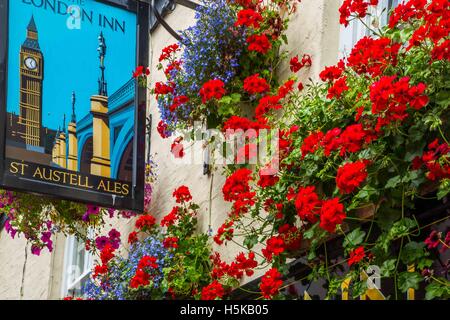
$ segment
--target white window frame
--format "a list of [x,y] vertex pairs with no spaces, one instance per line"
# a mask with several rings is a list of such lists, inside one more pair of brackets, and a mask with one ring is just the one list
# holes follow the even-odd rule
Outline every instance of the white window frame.
[[[359,19],[353,19],[346,28],[343,24],[340,28],[339,59],[347,57],[350,53],[355,44],[362,38],[366,36],[372,35],[370,31],[366,27]],[[400,3],[403,1],[401,0],[380,0],[377,7],[369,6],[369,11],[372,16],[366,16],[364,19],[364,23],[370,27],[373,17],[374,16],[379,17],[379,28],[384,27],[388,22],[388,13]],[[387,8],[387,10],[383,9]],[[389,8],[387,7],[392,6]]]
[[[72,295],[73,290],[77,289],[81,289],[81,283],[85,280],[90,276],[93,265],[94,257],[86,250],[84,248],[84,244],[78,241],[75,236],[72,235],[67,237],[65,245],[64,263],[63,270],[62,292],[62,297]],[[84,258],[84,262],[82,268],[77,268],[76,263],[77,252],[83,249]],[[81,245],[83,248],[80,248]]]

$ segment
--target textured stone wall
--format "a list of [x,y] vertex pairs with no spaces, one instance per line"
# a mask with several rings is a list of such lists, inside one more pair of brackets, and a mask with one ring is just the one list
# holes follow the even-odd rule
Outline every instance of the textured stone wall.
[[[172,196],[173,190],[182,184],[188,186],[191,190],[194,200],[201,206],[199,220],[199,231],[207,232],[209,225],[216,231],[226,218],[230,205],[224,202],[221,190],[225,180],[219,168],[213,177],[203,175],[203,165],[175,164],[170,149],[171,140],[163,140],[156,131],[156,126],[160,119],[155,99],[150,97],[148,109],[153,118],[151,151],[158,165],[159,180],[154,186],[153,201],[150,212],[160,218],[169,213],[174,203]],[[3,230],[0,234],[0,299],[59,299],[61,295],[65,237],[59,236],[55,240],[55,250],[53,254],[44,253],[39,257],[32,256],[28,250],[24,273],[26,241],[22,240],[12,240]],[[300,71],[300,79],[306,84],[309,78],[318,80],[318,74],[323,67],[337,62],[339,38],[338,9],[340,0],[302,0],[297,12],[291,21],[288,33],[289,42],[287,49],[291,56],[310,54],[313,60],[312,68]],[[156,68],[161,50],[175,41],[163,27],[159,26],[151,35],[150,54],[151,79],[153,83],[164,80],[163,73]],[[180,30],[192,24],[194,15],[192,10],[179,6],[165,19],[175,30]],[[124,243],[133,226],[133,221],[127,221],[114,219],[108,222],[106,230],[116,227],[122,234]],[[222,254],[223,258],[229,261],[239,252],[239,247],[230,244],[226,247],[214,248]],[[281,65],[278,74],[283,79],[290,77],[289,63]],[[211,218],[209,214],[211,207]]]

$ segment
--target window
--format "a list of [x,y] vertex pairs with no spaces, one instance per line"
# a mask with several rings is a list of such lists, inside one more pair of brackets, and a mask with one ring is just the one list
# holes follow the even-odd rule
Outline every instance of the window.
[[371,33],[364,24],[370,26],[373,21],[373,17],[378,17],[379,28],[386,26],[388,22],[389,12],[399,4],[402,0],[380,0],[377,7],[369,7],[372,15],[365,18],[363,23],[358,19],[352,20],[346,28],[341,24],[340,35],[339,58],[347,57],[351,50],[358,41],[365,36],[371,35]]
[[87,251],[86,251],[84,242],[77,239],[73,236],[69,236],[66,241],[64,264],[64,268],[62,292],[62,296],[81,296],[81,291],[84,285],[89,278],[93,263],[93,256]]

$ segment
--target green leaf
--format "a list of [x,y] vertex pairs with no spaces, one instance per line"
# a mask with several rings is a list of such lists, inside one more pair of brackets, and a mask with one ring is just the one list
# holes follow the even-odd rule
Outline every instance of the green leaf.
[[419,284],[423,279],[423,278],[419,273],[415,272],[407,272],[407,271],[399,274],[398,280],[398,284],[399,288],[402,292],[406,292],[408,289],[412,288],[416,290],[420,289],[419,288]]
[[361,244],[363,241],[366,234],[367,233],[363,231],[359,228],[358,228],[347,234],[343,242],[343,247],[346,248],[353,248]]
[[445,283],[446,281],[448,285],[441,284],[436,281],[434,281],[431,283],[425,288],[426,292],[425,299],[427,300],[431,300],[435,298],[448,299],[450,298],[450,282],[445,279],[441,278],[439,279]]
[[380,274],[383,277],[389,277],[395,269],[396,267],[396,259],[390,259],[385,261],[384,261],[381,267]]
[[407,244],[402,248],[401,259],[403,263],[408,265],[416,262],[420,259],[424,257],[426,253],[424,252],[425,243],[421,242],[410,242]]
[[450,179],[446,179],[442,180],[437,194],[438,200],[440,200],[442,199],[450,193]]
[[246,237],[245,238],[243,244],[246,247],[250,250],[251,249],[258,243],[258,236],[256,235],[251,235]]
[[401,178],[400,176],[396,176],[388,180],[385,186],[386,189],[394,188],[398,186],[401,182]]

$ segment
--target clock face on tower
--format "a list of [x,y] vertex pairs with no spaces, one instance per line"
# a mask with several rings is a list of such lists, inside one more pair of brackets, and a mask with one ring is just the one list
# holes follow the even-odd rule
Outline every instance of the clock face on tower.
[[35,70],[37,67],[37,63],[35,59],[31,57],[27,57],[26,59],[25,57],[24,63],[27,69],[31,70]]

